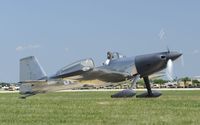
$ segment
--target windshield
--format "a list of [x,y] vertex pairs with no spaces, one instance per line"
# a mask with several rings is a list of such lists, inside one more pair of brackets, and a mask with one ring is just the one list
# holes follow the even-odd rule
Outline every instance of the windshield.
[[125,56],[117,52],[113,52],[112,55],[112,60],[122,58],[126,57]]

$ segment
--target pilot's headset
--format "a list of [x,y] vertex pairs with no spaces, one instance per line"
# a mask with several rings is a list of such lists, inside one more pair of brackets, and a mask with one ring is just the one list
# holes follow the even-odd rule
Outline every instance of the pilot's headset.
[[109,52],[107,52],[107,59],[111,60],[112,58],[112,54],[109,50]]

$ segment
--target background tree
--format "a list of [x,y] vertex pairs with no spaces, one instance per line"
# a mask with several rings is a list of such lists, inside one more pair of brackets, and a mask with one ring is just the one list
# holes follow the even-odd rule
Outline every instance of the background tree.
[[196,80],[192,80],[192,84],[196,86],[200,86],[200,81]]
[[188,86],[187,83],[188,81],[192,81],[191,80],[189,77],[185,77],[180,80],[184,82],[184,86]]
[[161,79],[160,79],[156,79],[152,81],[152,82],[156,84],[160,84],[160,85],[165,83],[169,81]]

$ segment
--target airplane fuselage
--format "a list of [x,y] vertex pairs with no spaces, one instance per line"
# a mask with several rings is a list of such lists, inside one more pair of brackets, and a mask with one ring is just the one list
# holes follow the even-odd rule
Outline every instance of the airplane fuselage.
[[[30,57],[24,58],[20,60],[20,81],[22,84],[20,92],[23,94],[29,93],[35,94],[44,92],[55,91],[65,89],[72,89],[77,88],[83,86],[82,81],[89,81],[90,83],[93,81],[97,81],[97,84],[100,85],[99,81],[106,83],[112,83],[121,82],[127,80],[131,80],[135,84],[139,78],[139,77],[144,79],[148,92],[147,96],[151,97],[155,95],[156,96],[160,96],[160,94],[156,95],[157,94],[152,93],[150,86],[149,79],[148,77],[153,74],[166,68],[167,64],[169,60],[174,61],[183,54],[177,52],[173,52],[167,51],[169,52],[163,52],[150,54],[140,55],[133,57],[126,57],[122,56],[117,53],[112,53],[116,55],[111,55],[104,65],[97,67],[96,68],[92,59],[87,59],[81,60],[66,66],[57,71],[56,74],[50,77],[47,77],[44,71],[36,58],[32,56]],[[63,81],[63,79],[79,81],[71,84],[70,82]],[[124,95],[123,92],[119,94]]]

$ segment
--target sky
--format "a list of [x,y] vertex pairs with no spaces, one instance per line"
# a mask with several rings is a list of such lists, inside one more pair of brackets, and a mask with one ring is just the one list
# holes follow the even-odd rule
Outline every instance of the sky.
[[75,61],[89,57],[92,58],[97,66],[101,65],[106,60],[106,51],[116,51],[122,53],[127,56],[134,56],[142,54],[152,53],[162,51],[166,51],[167,47],[172,51],[178,51],[184,54],[183,58],[184,62],[178,61],[174,63],[174,75],[178,77],[189,76],[196,76],[200,75],[199,65],[200,63],[200,21],[200,1],[196,0],[150,0],[77,0],[0,0],[0,56],[0,81],[9,82],[19,82],[19,59],[31,55],[36,56],[46,72],[49,75],[53,74],[62,67]]

